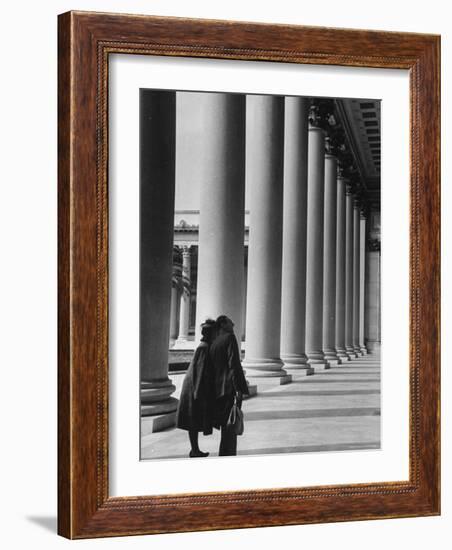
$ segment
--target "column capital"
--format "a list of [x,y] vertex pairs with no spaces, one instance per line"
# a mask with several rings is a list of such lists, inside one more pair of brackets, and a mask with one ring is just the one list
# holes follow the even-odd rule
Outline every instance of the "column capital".
[[173,247],[173,267],[175,263],[176,264],[180,264],[181,262],[181,249],[179,246],[175,245]]
[[337,159],[337,178],[342,180],[346,180],[347,179],[344,173],[344,166],[342,165],[340,156],[338,156]]
[[353,198],[355,191],[355,187],[352,181],[348,178],[344,178],[346,190],[346,195],[348,196],[352,196]]
[[184,258],[189,257],[191,257],[192,246],[190,245],[184,245],[181,247],[182,255]]
[[337,153],[334,141],[332,137],[327,132],[325,139],[325,157],[337,159]]
[[354,186],[355,187],[354,194],[354,200],[353,207],[359,210],[360,218],[365,219],[368,217],[369,209],[368,199],[361,183],[362,182],[356,179]]
[[336,124],[336,120],[334,116],[334,104],[333,100],[317,98],[315,98],[310,106],[308,118],[309,122],[309,129],[318,128],[326,131],[332,126]]
[[380,245],[381,247],[380,240],[378,239],[368,239],[367,242],[367,250],[372,251],[370,252],[380,251]]
[[368,204],[363,202],[363,203],[361,206],[360,215],[360,219],[364,220],[368,218],[369,216],[369,206]]

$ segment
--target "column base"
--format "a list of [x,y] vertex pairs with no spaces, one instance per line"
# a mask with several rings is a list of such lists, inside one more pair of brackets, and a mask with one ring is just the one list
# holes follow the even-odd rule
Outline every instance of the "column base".
[[170,397],[164,401],[157,402],[153,403],[144,403],[142,402],[140,408],[141,412],[141,416],[156,416],[162,414],[171,413],[176,411],[178,404],[178,399]]
[[338,366],[343,363],[342,362],[341,360],[337,358],[338,359],[332,359],[328,357],[327,360],[329,367],[333,367]]
[[330,366],[336,366],[342,363],[335,349],[326,349],[328,350],[324,350],[324,357]]
[[322,351],[315,351],[311,352],[307,352],[308,361],[308,365],[316,371],[320,371],[325,370],[330,368],[330,367]]
[[330,369],[330,367],[329,363],[325,360],[310,360],[309,358],[309,363],[308,363],[310,368],[314,369],[315,373],[317,371],[321,371],[325,370]]
[[368,353],[367,348],[364,346],[360,346],[360,349],[363,355],[367,355]]
[[301,376],[305,376],[312,375],[314,371],[307,363],[307,356],[304,354],[284,354],[281,358],[284,364],[284,369],[286,372],[294,377]]
[[285,365],[285,369],[288,374],[292,376],[293,380],[294,379],[301,377],[309,376],[314,374],[314,369],[308,365],[306,364],[301,367],[297,367]]
[[322,371],[330,369],[330,366],[328,362],[324,361],[323,362],[309,363],[310,367],[316,372]]
[[368,340],[366,344],[366,347],[368,351],[368,354],[376,354],[380,353],[380,351],[381,343],[378,341],[370,341]]
[[337,349],[337,356],[341,361],[341,363],[345,362],[350,361],[350,358],[345,349]]
[[284,368],[306,368],[308,359],[305,353],[300,354],[292,353],[286,353],[281,355],[281,359],[284,365]]
[[280,358],[259,359],[245,359],[242,364],[242,365],[245,370],[247,379],[249,378],[254,385],[255,383],[258,387],[264,385],[281,385],[290,383],[292,381],[292,377],[282,368],[284,366]]
[[159,415],[151,416],[141,416],[141,437],[157,432],[162,431],[168,428],[175,426],[176,416],[176,411],[168,413]]
[[257,385],[248,383],[248,381],[247,379],[248,391],[249,392],[247,395],[243,395],[243,400],[248,399],[257,395],[258,391],[257,390]]
[[144,381],[141,383],[140,394],[140,404],[141,416],[152,416],[154,417],[171,413],[175,413],[178,405],[178,399],[170,397],[176,388],[168,377],[167,379],[151,381]]
[[257,388],[257,393],[259,393],[260,389],[267,389],[270,387],[289,384],[291,383],[293,379],[292,375],[286,373],[278,376],[258,376],[250,375],[250,380]]
[[246,356],[241,366],[246,370],[247,377],[257,378],[266,377],[274,377],[283,376],[287,374],[283,368],[283,363],[280,358],[268,358],[248,359]]
[[182,350],[193,349],[194,347],[194,342],[187,337],[188,338],[178,338],[174,343],[171,349],[176,350]]
[[346,352],[349,358],[352,359],[357,358],[358,356],[355,351],[353,347],[347,347],[346,350]]

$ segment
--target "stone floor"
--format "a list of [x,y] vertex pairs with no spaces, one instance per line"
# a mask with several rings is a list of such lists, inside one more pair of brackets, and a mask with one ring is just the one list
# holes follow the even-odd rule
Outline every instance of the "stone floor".
[[[380,447],[380,355],[367,355],[310,376],[296,379],[287,385],[259,388],[257,396],[244,401],[245,432],[238,440],[238,454],[243,455],[313,452],[366,449],[376,449]],[[171,428],[164,431],[147,435],[142,438],[141,459],[183,458],[188,456],[189,446],[187,431]],[[214,456],[218,455],[219,432],[215,430],[212,436],[200,436],[200,448]],[[179,395],[183,374],[173,378],[177,388],[175,396]]]

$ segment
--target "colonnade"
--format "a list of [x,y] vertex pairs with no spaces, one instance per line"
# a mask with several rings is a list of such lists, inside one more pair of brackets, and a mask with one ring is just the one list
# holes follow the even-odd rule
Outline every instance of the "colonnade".
[[[293,376],[308,375],[366,353],[364,338],[364,296],[366,220],[350,183],[339,169],[339,160],[328,143],[327,131],[313,117],[309,118],[310,98],[211,93],[201,94],[204,137],[201,144],[202,156],[193,160],[200,163],[200,202],[196,327],[206,318],[226,314],[234,320],[236,334],[242,334],[243,305],[245,297],[244,256],[244,214],[245,186],[249,186],[250,209],[247,289],[246,296],[246,335],[244,365],[248,379],[288,383]],[[153,358],[144,352],[141,356],[142,388],[142,413],[154,415],[174,411],[176,406],[168,393],[168,347],[170,323],[171,293],[170,275],[165,286],[160,279],[172,265],[172,241],[165,237],[166,256],[159,263],[159,299],[155,301],[156,291],[142,284],[141,304],[146,306],[150,297],[154,300],[152,309],[141,308],[141,339],[153,341]],[[141,217],[152,223],[165,223],[167,231],[173,231],[173,223],[168,221],[174,213],[174,177],[168,165],[173,161],[172,141],[156,173],[141,172],[141,188],[157,187],[167,211],[165,221],[160,208],[157,221],[150,214],[151,204],[141,201]],[[187,338],[189,301],[183,293],[179,307],[173,303],[173,315],[180,306],[179,340]],[[170,134],[174,120],[168,114],[157,129],[150,127],[145,137],[149,141],[166,126]],[[149,108],[157,108],[162,92],[142,92]],[[165,332],[150,332],[147,315],[168,326]],[[183,251],[183,278],[190,278],[190,251]],[[142,167],[148,164],[147,156],[153,154],[142,141]],[[142,281],[147,280],[144,272],[155,261],[153,257],[142,264]],[[142,243],[142,258],[151,256],[151,250]],[[160,238],[163,233],[160,226],[156,232]],[[152,411],[143,409],[151,403]]]

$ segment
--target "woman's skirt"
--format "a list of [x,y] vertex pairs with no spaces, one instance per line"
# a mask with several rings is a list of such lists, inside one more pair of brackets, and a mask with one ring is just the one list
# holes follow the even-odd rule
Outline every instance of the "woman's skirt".
[[212,432],[213,413],[212,398],[204,393],[203,398],[195,399],[190,376],[186,376],[183,383],[178,407],[176,417],[176,426],[185,430],[203,432],[204,435],[210,435]]

